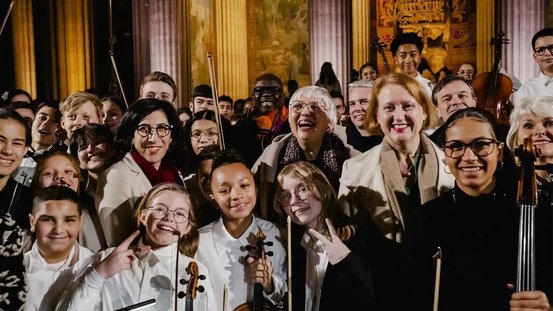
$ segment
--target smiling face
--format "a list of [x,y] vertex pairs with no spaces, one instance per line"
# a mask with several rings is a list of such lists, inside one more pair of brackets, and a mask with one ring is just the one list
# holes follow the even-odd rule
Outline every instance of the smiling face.
[[284,103],[285,97],[283,92],[283,88],[282,84],[275,80],[271,79],[264,80],[260,80],[254,85],[252,98],[258,110],[261,114],[266,114],[277,109],[280,109]]
[[12,119],[0,119],[0,181],[7,180],[12,172],[13,172],[17,169],[28,149],[26,145],[26,130],[24,125]]
[[[553,55],[546,48],[544,55],[540,56],[536,55],[536,53],[533,53],[533,58],[536,63],[544,73],[549,75],[553,74]],[[541,37],[536,40],[534,46],[534,51],[539,49],[543,49],[553,45],[553,36],[544,36],[546,37]]]
[[[164,190],[157,197],[152,200],[151,205],[146,209],[142,210],[140,217],[140,223],[146,227],[146,243],[154,249],[172,244],[178,241],[179,236],[172,233],[176,230],[180,231],[181,236],[187,234],[191,228],[191,222],[187,219],[183,222],[176,222],[174,216],[174,211],[179,214],[191,216],[192,208],[189,198],[185,194],[174,191]],[[153,210],[148,208],[161,209],[165,208],[169,211],[165,216],[160,219]]]
[[38,207],[33,215],[29,215],[31,226],[31,231],[36,234],[36,240],[40,254],[49,263],[57,263],[66,259],[75,243],[81,228],[81,223],[77,205],[71,201],[63,200],[56,201],[52,200],[43,203]]
[[538,163],[553,163],[553,116],[540,116],[533,114],[525,114],[521,119],[517,133],[517,146],[523,145],[524,138],[531,137],[534,146],[540,152],[540,156],[538,159]]
[[218,144],[218,133],[217,124],[210,120],[202,119],[198,119],[192,124],[191,129],[191,144],[194,152],[197,156],[206,146]]
[[[309,228],[317,229],[318,220],[322,210],[322,206],[321,201],[317,198],[320,195],[313,195],[307,184],[303,181],[290,175],[283,177],[280,187],[282,189],[279,195],[279,199],[286,214],[290,216],[293,222],[299,225],[303,225]],[[287,200],[289,203],[285,204]]]
[[88,101],[81,105],[77,108],[70,111],[64,112],[61,121],[61,125],[67,132],[68,137],[70,138],[75,130],[82,127],[87,124],[92,123],[101,124],[100,116],[95,106],[92,102]]
[[[132,141],[133,146],[140,154],[143,157],[157,169],[159,168],[161,161],[166,154],[172,141],[171,133],[163,137],[159,137],[156,130],[152,130],[150,134],[146,137],[141,137],[136,129]],[[156,110],[145,117],[139,122],[137,128],[143,125],[146,125],[153,129],[159,126],[170,126],[167,117],[164,112],[160,110]]]
[[368,66],[366,66],[361,72],[361,78],[365,80],[375,81],[378,77],[378,74],[374,67]]
[[[502,154],[502,146],[494,143],[491,147],[494,150],[489,155],[483,156],[478,156],[472,149],[467,147],[463,155],[456,159],[446,156],[445,161],[456,180],[457,186],[466,193],[472,196],[477,196],[481,194],[488,193],[493,189],[495,183],[494,174],[497,168],[498,162],[501,158]],[[483,141],[495,139],[492,129],[490,124],[471,118],[463,118],[454,122],[446,131],[445,135],[446,147],[472,143],[484,139]],[[445,149],[446,155],[448,151]]]
[[473,93],[469,86],[464,81],[456,80],[446,85],[438,92],[434,95],[437,101],[437,114],[444,122],[456,111],[462,109],[476,106],[476,98],[472,95]]
[[123,113],[121,109],[114,101],[110,100],[106,100],[102,102],[102,108],[104,116],[103,117],[103,123],[110,128],[110,131],[115,134],[116,134],[118,128],[121,123],[121,118],[122,120]]
[[87,137],[86,142],[79,146],[77,156],[80,163],[81,168],[85,169],[90,172],[93,172],[97,174],[101,173],[106,167],[110,160],[114,156],[114,152],[113,148],[108,148],[108,143],[104,141],[100,140],[96,140],[91,137]]
[[397,149],[404,149],[403,146],[409,146],[411,151],[417,150],[420,140],[419,134],[426,119],[426,115],[422,107],[413,96],[410,95],[406,89],[396,84],[387,84],[381,90],[378,95],[378,105],[376,115],[378,123],[388,142]]
[[55,120],[55,115],[56,111],[53,107],[44,106],[38,111],[36,116],[31,126],[32,145],[35,150],[40,150],[44,149],[48,147],[53,143],[56,138],[55,133],[60,127],[59,120]]
[[[329,126],[330,122],[324,110],[324,105],[320,102],[312,98],[306,97],[300,97],[297,99],[290,103],[289,118],[290,127],[293,134],[300,143],[311,144],[321,142],[325,133]],[[296,109],[293,107],[301,107],[303,104],[303,108]]]
[[68,187],[77,192],[79,188],[79,182],[78,173],[71,160],[66,155],[53,155],[42,162],[42,169],[39,176],[38,183],[40,189],[55,185],[59,185]]
[[398,47],[395,56],[394,54],[394,59],[396,64],[400,70],[402,72],[413,77],[417,76],[417,69],[421,61],[421,56],[420,52],[415,44],[403,44]]
[[361,87],[356,87],[351,89],[349,93],[348,100],[349,112],[350,118],[353,124],[359,129],[363,129],[366,119],[367,112],[369,104],[371,97],[371,88]]
[[242,220],[249,217],[256,204],[256,193],[254,177],[249,169],[243,163],[232,163],[223,165],[218,167],[212,172],[211,181],[211,190],[213,199],[217,204],[226,220]]

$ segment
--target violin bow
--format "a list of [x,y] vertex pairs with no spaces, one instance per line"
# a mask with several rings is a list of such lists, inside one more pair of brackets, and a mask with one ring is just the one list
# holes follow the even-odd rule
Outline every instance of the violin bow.
[[6,14],[6,15],[3,20],[2,25],[0,28],[0,37],[1,35],[9,17],[15,3],[15,1],[12,1],[10,5]]
[[288,276],[288,311],[292,311],[292,253],[291,242],[292,244],[291,237],[291,217],[287,215],[287,248]]
[[432,256],[436,263],[435,281],[434,292],[433,311],[438,311],[439,295],[440,286],[441,268],[442,252],[440,247],[438,246],[436,254]]
[[114,56],[114,47],[116,40],[115,36],[113,34],[113,24],[112,20],[113,18],[112,13],[113,15],[112,8],[112,0],[109,0],[109,28],[110,34],[109,45],[110,43],[109,55],[118,85],[125,104],[128,109],[129,106],[123,87],[119,74]]
[[208,65],[209,69],[209,75],[210,81],[212,88],[212,94],[216,109],[216,122],[219,129],[219,133],[218,134],[220,150],[225,150],[225,145],[222,125],[220,113],[219,108],[218,94],[217,89],[217,84],[213,62],[213,58],[211,52],[207,52]]

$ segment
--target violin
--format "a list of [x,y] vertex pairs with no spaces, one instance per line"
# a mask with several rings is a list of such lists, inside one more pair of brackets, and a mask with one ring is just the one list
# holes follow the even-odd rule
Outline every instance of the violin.
[[391,71],[390,66],[387,60],[384,49],[386,46],[385,44],[381,42],[380,38],[377,36],[375,36],[372,43],[370,45],[371,48],[375,48],[378,53],[381,57],[384,65],[385,71],[386,74],[390,72]]
[[500,64],[502,57],[502,44],[509,44],[509,39],[504,39],[504,33],[500,30],[492,40],[490,44],[494,45],[495,51],[493,69],[491,72],[486,72],[478,74],[474,79],[472,84],[477,100],[477,107],[486,112],[496,120],[496,122],[502,125],[509,125],[509,118],[512,108],[512,104],[509,100],[512,90],[512,81],[507,75],[500,73]]
[[534,226],[535,210],[537,206],[537,188],[536,175],[534,163],[537,156],[531,138],[525,138],[522,145],[515,151],[515,155],[519,158],[520,164],[520,174],[517,191],[517,204],[520,209],[519,230],[517,265],[516,291],[530,291],[535,290],[535,230]]
[[[244,303],[235,308],[234,311],[271,311],[276,310],[276,307],[271,305],[270,303],[264,300],[263,295],[263,285],[260,283],[255,283],[254,288],[253,301]],[[266,236],[263,231],[259,228],[255,236],[255,245],[250,245],[246,246],[246,251],[254,255],[247,255],[257,259],[260,258],[266,258],[266,256],[272,256],[273,253],[271,251],[267,252],[265,250],[265,245],[270,246],[274,244],[270,241],[265,242]]]
[[203,286],[198,286],[199,280],[204,280],[205,276],[199,274],[199,270],[198,266],[196,262],[191,261],[185,270],[189,276],[188,280],[181,279],[180,282],[183,285],[187,285],[186,293],[182,292],[179,292],[179,298],[185,298],[185,311],[193,311],[193,301],[197,296],[197,292],[203,292],[204,290]]

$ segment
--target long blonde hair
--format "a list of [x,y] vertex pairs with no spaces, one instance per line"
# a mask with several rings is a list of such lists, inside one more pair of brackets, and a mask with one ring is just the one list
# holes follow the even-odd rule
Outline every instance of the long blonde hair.
[[175,183],[162,183],[152,187],[139,202],[135,211],[135,216],[138,227],[144,226],[140,221],[140,216],[144,210],[150,207],[154,199],[158,197],[165,191],[170,191],[182,194],[185,196],[187,203],[191,206],[188,218],[188,222],[190,225],[190,231],[179,239],[179,251],[186,256],[193,257],[198,249],[199,239],[198,225],[194,208],[191,202],[189,194],[184,187]]

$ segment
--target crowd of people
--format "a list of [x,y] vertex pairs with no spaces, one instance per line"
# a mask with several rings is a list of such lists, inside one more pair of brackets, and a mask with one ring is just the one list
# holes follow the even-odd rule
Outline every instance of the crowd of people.
[[[553,88],[548,82],[553,76],[553,28],[539,30],[530,43],[541,75],[524,84],[514,93],[508,129],[501,128],[491,114],[478,108],[471,82],[476,74],[474,64],[462,63],[456,75],[446,76],[434,85],[418,72],[423,45],[416,33],[397,34],[391,45],[397,72],[379,75],[376,65],[368,63],[360,68],[361,77],[342,88],[329,62],[324,63],[316,85],[299,87],[289,82],[287,97],[280,77],[264,72],[254,81],[251,98],[235,100],[226,94],[214,100],[210,85],[197,85],[188,105],[176,102],[178,86],[168,74],[155,71],[142,80],[139,98],[127,107],[117,96],[101,97],[90,91],[76,91],[63,100],[34,101],[25,90],[10,91],[0,112],[0,258],[0,310],[115,310],[147,305],[152,310],[236,310],[253,305],[274,310],[430,310],[553,310]],[[521,147],[529,144],[535,158],[535,219],[532,223],[532,268],[527,272],[533,281],[529,288],[519,289],[520,215],[521,195],[520,179]]]

